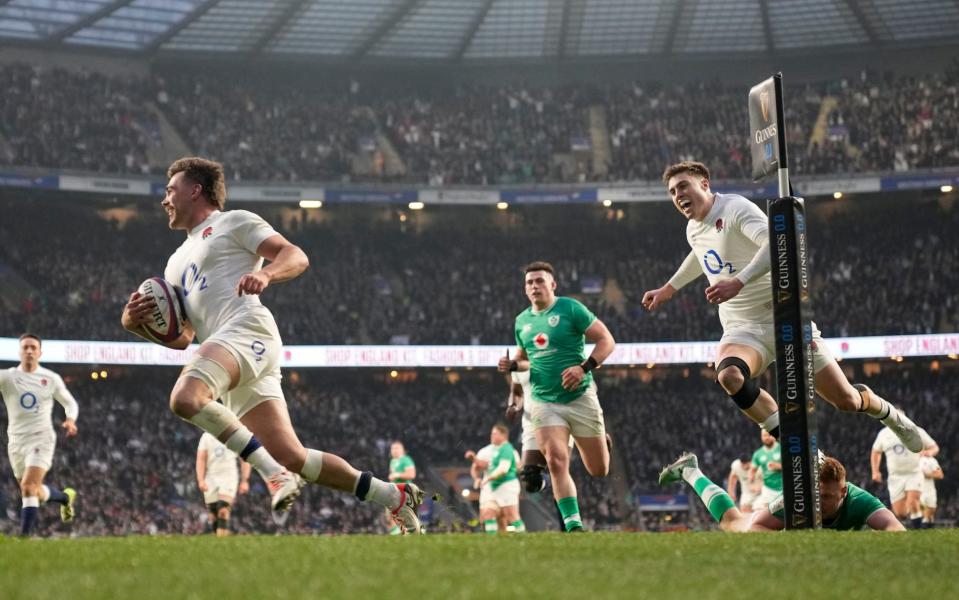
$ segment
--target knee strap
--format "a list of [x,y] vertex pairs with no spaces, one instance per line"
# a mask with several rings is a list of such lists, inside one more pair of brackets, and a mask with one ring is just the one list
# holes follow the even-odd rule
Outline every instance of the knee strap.
[[188,362],[184,368],[182,375],[192,377],[204,382],[211,390],[213,399],[216,400],[223,396],[229,391],[232,378],[226,368],[215,360],[195,354]]
[[737,357],[727,357],[722,360],[717,367],[717,374],[729,366],[736,367],[743,374],[744,380],[743,386],[738,391],[733,394],[729,394],[730,398],[734,401],[741,410],[745,411],[752,407],[760,395],[760,389],[751,376],[751,372],[746,362]]

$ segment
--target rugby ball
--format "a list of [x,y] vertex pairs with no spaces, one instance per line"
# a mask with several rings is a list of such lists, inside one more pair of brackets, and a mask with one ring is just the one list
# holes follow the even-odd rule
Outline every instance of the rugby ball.
[[182,333],[185,315],[181,298],[177,289],[171,283],[160,277],[152,277],[142,282],[137,291],[143,296],[150,296],[155,300],[156,306],[151,315],[151,319],[146,323],[141,327],[150,339],[160,344],[167,344],[179,338]]

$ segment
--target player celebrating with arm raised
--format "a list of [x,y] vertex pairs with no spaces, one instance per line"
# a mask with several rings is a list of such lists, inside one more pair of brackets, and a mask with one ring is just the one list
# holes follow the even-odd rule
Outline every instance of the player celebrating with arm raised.
[[[538,260],[525,267],[525,290],[531,306],[516,317],[514,331],[517,347],[514,361],[505,356],[497,364],[501,372],[529,370],[532,389],[530,416],[538,446],[546,458],[555,498],[564,520],[566,531],[579,531],[583,530],[576,493],[576,488],[569,471],[570,453],[568,443],[570,435],[574,438],[587,471],[592,476],[603,477],[608,474],[610,458],[606,440],[604,421],[591,371],[603,363],[615,348],[615,341],[605,325],[582,304],[574,299],[555,295],[556,284],[552,265]],[[596,345],[588,359],[584,350],[586,340]]]
[[[754,381],[775,359],[775,348],[767,218],[760,208],[742,196],[711,192],[707,166],[697,162],[682,162],[666,168],[663,178],[675,207],[688,220],[686,235],[692,249],[674,275],[662,287],[644,293],[643,306],[651,311],[670,300],[677,291],[705,273],[710,284],[705,291],[706,301],[717,306],[724,332],[719,345],[717,360],[717,381],[743,413],[778,439],[779,435],[779,414],[775,400]],[[907,448],[917,452],[923,448],[917,426],[864,384],[850,384],[823,341],[816,325],[812,324],[812,342],[816,392],[839,410],[863,412],[877,419],[894,432]]]
[[[413,483],[397,484],[381,481],[368,472],[359,472],[339,456],[304,447],[294,432],[280,382],[280,357],[282,343],[274,317],[258,298],[269,286],[298,277],[308,266],[308,257],[255,213],[241,210],[223,211],[227,193],[221,164],[200,158],[183,158],[173,163],[168,170],[169,180],[162,203],[170,228],[186,231],[186,239],[166,263],[165,279],[179,285],[188,322],[179,338],[166,345],[183,350],[196,338],[202,342],[179,376],[169,399],[173,413],[211,434],[256,469],[268,483],[274,510],[287,511],[300,490],[292,470],[305,480],[350,493],[390,509],[410,533],[421,533],[417,510],[423,494]],[[156,304],[152,296],[132,293],[120,319],[127,330],[142,336]]]
[[24,333],[19,338],[20,365],[0,371],[0,390],[6,406],[8,421],[8,453],[9,461],[20,487],[22,499],[20,536],[31,536],[37,522],[39,505],[50,501],[60,504],[61,520],[65,522],[73,521],[75,515],[74,506],[75,491],[69,487],[61,491],[43,483],[44,477],[51,467],[57,438],[52,423],[53,401],[62,404],[66,417],[62,425],[68,438],[77,435],[78,405],[59,375],[39,365],[42,341],[36,334]]

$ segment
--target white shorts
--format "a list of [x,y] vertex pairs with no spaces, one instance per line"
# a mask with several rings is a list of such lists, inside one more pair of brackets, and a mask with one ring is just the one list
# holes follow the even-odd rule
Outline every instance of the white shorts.
[[[733,322],[725,329],[720,341],[720,345],[729,344],[739,344],[751,347],[760,354],[762,362],[759,373],[752,373],[753,378],[760,375],[776,360],[776,353],[774,327],[773,323],[761,323]],[[822,339],[821,334],[815,323],[811,323],[812,335],[814,373],[818,373],[835,360],[829,349]]]
[[[763,485],[761,492],[754,501],[752,505],[754,511],[758,511],[768,507],[773,502],[783,494],[782,490],[774,490]],[[770,512],[775,512],[771,510]]]
[[937,491],[935,485],[934,480],[924,477],[920,498],[920,505],[926,508],[937,508]]
[[44,431],[10,437],[8,441],[8,458],[16,479],[19,481],[28,467],[38,467],[50,471],[57,440],[55,431]]
[[759,494],[755,492],[749,491],[743,491],[739,500],[738,504],[741,510],[747,508],[752,509],[756,500],[759,498]]
[[225,500],[231,504],[237,493],[240,478],[236,477],[221,476],[223,477],[207,477],[206,481],[208,488],[204,495],[204,502],[207,504],[215,503],[219,500]]
[[889,475],[887,483],[890,498],[890,502],[895,503],[905,498],[906,492],[911,491],[921,492],[924,478],[921,472],[915,472],[917,473],[904,475]]
[[[539,451],[539,447],[535,436],[535,432],[530,415],[530,411],[524,410],[521,420],[522,430],[521,436],[522,438],[522,451],[524,454],[528,451]],[[572,437],[570,437],[569,446],[571,450],[575,447],[575,443]]]
[[501,509],[507,507],[515,506],[519,505],[520,487],[519,480],[515,479],[504,483],[496,488],[491,490],[490,504]]
[[497,505],[493,501],[492,492],[493,494],[492,485],[488,483],[481,486],[479,497],[479,508],[482,510],[487,508],[496,509]]
[[530,417],[534,430],[540,428],[554,426],[567,428],[573,437],[604,437],[606,433],[602,409],[599,403],[595,382],[591,382],[584,393],[578,398],[568,403],[531,401],[532,411]]
[[284,400],[281,384],[281,376],[279,364],[282,350],[282,342],[274,320],[268,312],[264,314],[246,314],[233,319],[206,341],[215,343],[228,350],[240,366],[240,378],[237,386],[225,394],[222,400],[224,405],[240,418],[260,403],[267,400]]

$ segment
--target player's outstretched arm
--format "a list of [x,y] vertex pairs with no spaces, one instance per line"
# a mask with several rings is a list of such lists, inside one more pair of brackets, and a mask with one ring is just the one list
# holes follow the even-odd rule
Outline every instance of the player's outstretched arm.
[[743,531],[781,531],[784,527],[784,522],[770,512],[768,508],[762,508],[749,520],[744,520],[748,525],[748,529],[740,529]]
[[197,481],[199,491],[206,492],[208,488],[208,486],[205,480],[206,474],[207,451],[201,448],[197,453],[196,461],[195,465]]
[[871,452],[870,459],[872,480],[877,483],[881,483],[882,477],[880,469],[880,465],[882,457],[882,453],[874,449]]
[[866,523],[871,529],[879,531],[905,531],[906,529],[890,510],[886,508],[882,508],[874,513],[867,519]]
[[248,462],[240,460],[240,471],[241,475],[238,487],[238,494],[246,494],[249,490],[249,482],[252,467]]
[[293,244],[280,234],[274,234],[258,245],[256,254],[271,262],[258,271],[246,274],[241,277],[237,285],[237,295],[249,294],[253,295],[260,294],[271,284],[292,280],[305,271],[309,265],[309,260],[306,254],[297,246]]

